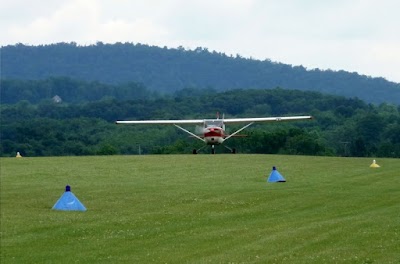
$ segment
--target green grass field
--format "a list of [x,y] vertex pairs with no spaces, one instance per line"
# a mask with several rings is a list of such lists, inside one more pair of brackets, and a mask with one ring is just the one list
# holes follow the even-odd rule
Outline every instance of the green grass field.
[[[400,159],[377,159],[381,168],[371,169],[372,158],[342,158],[268,155],[222,155],[171,155],[24,158],[1,158],[1,263],[365,263],[400,263]],[[71,190],[87,208],[87,212],[67,212],[50,210],[63,193],[66,184],[71,185]],[[286,179],[287,183],[267,183],[266,180],[274,165]]]

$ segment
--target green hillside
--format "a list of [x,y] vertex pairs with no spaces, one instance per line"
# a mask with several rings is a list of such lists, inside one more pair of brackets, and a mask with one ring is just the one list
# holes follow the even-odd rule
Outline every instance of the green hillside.
[[164,48],[139,44],[126,43],[104,44],[100,42],[96,45],[79,46],[74,43],[61,43],[48,45],[28,46],[21,44],[1,47],[1,79],[39,80],[62,76],[80,80],[95,81],[111,84],[117,84],[134,82],[140,83],[151,90],[169,94],[184,88],[212,88],[218,91],[222,91],[241,88],[272,89],[278,87],[303,90],[316,91],[349,97],[357,97],[369,103],[386,103],[400,104],[400,84],[388,81],[383,78],[374,78],[353,72],[312,69],[271,61],[267,59],[262,61],[214,51],[199,47],[194,50],[187,50],[182,47],[176,48]]
[[[33,158],[1,158],[1,263],[254,263],[398,263],[400,259],[399,237],[400,227],[399,210],[400,163],[397,159],[377,159],[380,168],[373,169],[368,166],[373,162],[371,158],[338,158],[270,155],[153,155],[147,156],[73,157]],[[50,210],[62,194],[66,184],[71,185],[72,191],[87,208],[87,212],[68,212]],[[277,166],[279,172],[287,179],[286,183],[266,183],[272,166]]]

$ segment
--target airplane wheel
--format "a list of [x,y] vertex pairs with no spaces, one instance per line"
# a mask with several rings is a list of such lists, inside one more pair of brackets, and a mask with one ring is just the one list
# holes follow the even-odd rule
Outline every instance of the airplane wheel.
[[197,154],[197,150],[195,149],[194,148],[192,153],[194,154]]
[[236,154],[236,149],[234,147],[232,150],[232,154]]
[[215,149],[213,148],[212,147],[211,154],[215,154]]

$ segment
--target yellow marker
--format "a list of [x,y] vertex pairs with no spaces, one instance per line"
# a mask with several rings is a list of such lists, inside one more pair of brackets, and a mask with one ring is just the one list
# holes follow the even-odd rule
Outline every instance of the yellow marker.
[[376,160],[373,160],[373,163],[369,166],[372,168],[379,168],[380,167],[376,162]]

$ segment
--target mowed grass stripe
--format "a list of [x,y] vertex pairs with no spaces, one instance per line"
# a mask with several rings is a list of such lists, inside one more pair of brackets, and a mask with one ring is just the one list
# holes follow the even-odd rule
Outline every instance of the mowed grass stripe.
[[[59,157],[39,158],[1,158],[1,263],[59,263],[74,262],[97,263],[283,263],[400,263],[400,220],[399,191],[400,163],[398,159],[378,159],[379,169],[370,169],[372,159],[267,155],[156,155],[150,156]],[[63,193],[66,184],[70,184],[73,192],[87,208],[88,212],[59,212],[50,209]],[[277,166],[278,171],[285,177],[287,183],[267,183],[266,180],[273,166]]]

